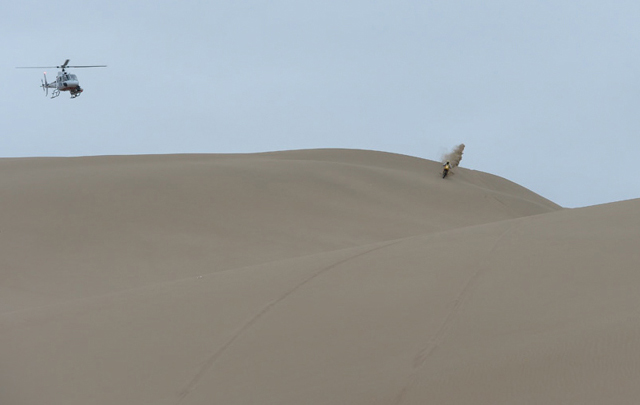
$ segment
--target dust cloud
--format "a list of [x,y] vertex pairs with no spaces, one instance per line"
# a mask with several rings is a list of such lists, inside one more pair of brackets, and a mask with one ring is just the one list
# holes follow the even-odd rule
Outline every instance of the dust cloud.
[[455,147],[452,151],[442,156],[442,163],[450,162],[452,168],[459,166],[464,151],[465,145],[461,144]]

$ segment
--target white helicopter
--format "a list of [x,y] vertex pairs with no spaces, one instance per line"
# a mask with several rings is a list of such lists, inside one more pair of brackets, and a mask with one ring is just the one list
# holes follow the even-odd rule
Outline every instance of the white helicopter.
[[57,73],[56,81],[51,83],[47,82],[46,72],[44,72],[44,81],[41,80],[42,84],[41,86],[45,92],[45,96],[48,96],[48,89],[50,88],[54,89],[52,92],[52,99],[60,95],[60,91],[69,91],[71,95],[71,98],[77,98],[83,91],[79,84],[78,78],[75,74],[71,74],[65,71],[68,68],[83,68],[106,67],[108,66],[104,65],[78,66],[68,66],[69,60],[68,58],[62,65],[58,66],[34,67],[17,67],[20,68],[61,68],[62,70]]

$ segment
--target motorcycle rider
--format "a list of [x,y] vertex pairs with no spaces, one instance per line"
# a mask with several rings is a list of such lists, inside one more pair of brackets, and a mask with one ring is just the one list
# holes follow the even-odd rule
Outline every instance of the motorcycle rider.
[[444,166],[443,173],[443,178],[447,175],[449,170],[450,170],[451,166],[449,161],[448,161],[442,166]]

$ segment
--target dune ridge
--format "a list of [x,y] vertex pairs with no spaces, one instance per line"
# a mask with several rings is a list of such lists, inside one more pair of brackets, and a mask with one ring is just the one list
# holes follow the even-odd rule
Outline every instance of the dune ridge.
[[179,155],[12,159],[0,160],[0,197],[5,208],[1,236],[0,328],[2,332],[0,382],[1,403],[192,404],[393,404],[632,403],[639,396],[638,305],[640,200],[567,210],[506,179],[459,167],[448,180],[439,178],[440,163],[382,152],[326,149],[239,155]]

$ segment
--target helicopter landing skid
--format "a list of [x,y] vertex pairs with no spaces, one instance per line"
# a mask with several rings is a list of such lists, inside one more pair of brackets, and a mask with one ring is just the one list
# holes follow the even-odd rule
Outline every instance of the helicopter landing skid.
[[52,94],[51,99],[58,97],[60,95],[60,91],[56,89],[54,90],[53,90]]

